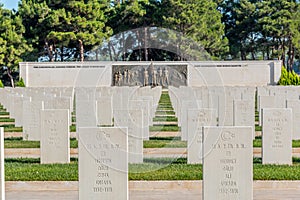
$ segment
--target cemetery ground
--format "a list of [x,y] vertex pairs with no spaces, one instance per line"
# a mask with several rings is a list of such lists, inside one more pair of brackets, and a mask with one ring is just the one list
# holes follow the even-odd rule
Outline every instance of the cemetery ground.
[[[180,134],[180,127],[178,127],[174,111],[167,93],[163,91],[155,117],[153,120],[154,125],[149,127],[151,134],[150,140],[143,142],[144,152],[144,162],[141,164],[129,164],[129,171],[128,175],[130,183],[129,187],[137,189],[131,195],[138,199],[146,195],[142,191],[150,191],[149,186],[154,183],[153,187],[161,188],[167,190],[173,190],[174,197],[178,196],[176,192],[180,185],[187,190],[179,194],[185,196],[188,190],[191,198],[199,199],[200,195],[202,175],[202,164],[187,164],[186,152],[187,150],[187,142],[181,141]],[[30,186],[34,188],[37,183],[47,182],[51,185],[56,183],[59,185],[68,182],[78,181],[78,140],[74,137],[70,137],[71,161],[69,164],[40,164],[40,142],[36,141],[24,141],[22,137],[22,127],[14,127],[14,119],[10,118],[9,114],[4,107],[0,106],[0,126],[4,127],[5,135],[5,180],[12,185],[16,186],[20,183],[24,182],[28,182]],[[280,185],[280,181],[284,180],[289,182],[285,182],[286,187],[291,182],[300,180],[300,140],[293,140],[293,165],[272,165],[270,164],[262,165],[261,152],[262,141],[261,134],[261,127],[256,123],[256,136],[253,142],[253,180],[258,181],[254,185],[255,195],[255,199],[267,199],[265,195],[268,195],[268,188],[274,196],[286,195],[278,199],[283,199],[287,195]],[[69,196],[76,197],[78,188],[72,186],[64,187],[70,190]],[[76,126],[76,120],[73,116],[70,130],[75,136]],[[162,199],[166,199],[173,195],[161,194]],[[153,199],[158,198],[153,190],[151,192]],[[276,181],[268,183],[263,185],[260,181]],[[135,181],[140,182],[140,186],[135,186]],[[179,181],[174,186],[170,181]],[[256,112],[256,122],[260,113]],[[28,196],[35,192],[29,190]],[[63,196],[58,189],[57,194]],[[43,192],[39,191],[42,197]],[[46,187],[41,184],[41,188]],[[12,197],[15,192],[11,192]],[[277,188],[274,192],[272,189]]]

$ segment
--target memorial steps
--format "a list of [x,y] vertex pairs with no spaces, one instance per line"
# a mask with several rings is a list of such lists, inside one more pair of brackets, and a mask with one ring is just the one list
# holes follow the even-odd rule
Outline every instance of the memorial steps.
[[155,117],[153,119],[153,126],[149,126],[150,132],[150,136],[153,137],[176,137],[180,136],[180,129],[178,126],[178,120],[175,114],[167,89],[164,89],[161,94],[161,96],[155,113]]
[[0,106],[0,126],[3,125],[10,125],[14,124],[14,119],[10,119],[9,113],[7,112],[5,108],[1,105]]
[[9,112],[7,112],[7,111],[0,103],[0,126],[6,128],[4,129],[11,128],[15,128],[15,120],[10,117]]

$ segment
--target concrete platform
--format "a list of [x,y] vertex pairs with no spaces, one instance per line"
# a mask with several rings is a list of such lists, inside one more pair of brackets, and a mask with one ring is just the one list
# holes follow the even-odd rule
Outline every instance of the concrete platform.
[[0,122],[0,126],[5,125],[14,125],[14,122]]
[[[145,148],[144,147],[143,152],[145,158],[166,157],[174,158],[183,157],[187,157],[187,149],[185,148]],[[40,156],[40,149],[38,148],[6,148],[4,152],[5,156],[5,158],[39,158]],[[260,148],[253,148],[253,156],[256,157],[261,157],[262,151],[261,153],[262,149]],[[296,157],[300,157],[300,148],[293,148],[292,150],[293,155],[291,156]],[[70,151],[71,157],[78,157],[78,149],[71,148]]]
[[157,131],[153,131],[149,133],[150,137],[179,137],[181,136],[181,132],[177,132],[165,131],[159,131],[155,132]]
[[[154,132],[150,132],[150,137],[179,137],[181,136],[181,132],[167,131],[152,131]],[[5,138],[16,137],[22,137],[22,132],[5,132]],[[70,137],[72,138],[76,138],[77,136],[76,137],[76,132],[70,132]],[[261,136],[261,131],[257,131],[255,132],[256,136]]]
[[[164,200],[179,200],[183,199],[188,200],[202,200],[202,181],[129,181],[129,200],[155,200],[159,199]],[[70,182],[55,182],[51,181],[49,182],[6,182],[6,200],[51,200],[55,199],[72,200],[78,200],[78,181]],[[300,194],[300,181],[253,181],[253,192],[254,200],[299,200]]]
[[[22,137],[23,135],[23,133],[21,132],[5,132],[4,135],[5,138],[18,137]],[[70,138],[76,138],[77,136],[76,137],[76,132],[70,132]]]
[[164,122],[159,121],[155,121],[154,120],[153,125],[163,125],[161,126],[166,125],[176,125],[179,123],[175,121],[176,122],[172,121],[168,121]]

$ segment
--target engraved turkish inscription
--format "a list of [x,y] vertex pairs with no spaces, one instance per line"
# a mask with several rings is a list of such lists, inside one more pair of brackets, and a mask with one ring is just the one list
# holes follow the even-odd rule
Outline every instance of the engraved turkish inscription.
[[292,164],[292,126],[293,128],[292,119],[292,109],[281,109],[265,108],[263,109],[262,134],[262,160],[263,164]]
[[70,142],[69,137],[70,139],[69,128],[69,110],[41,110],[41,150],[41,163],[70,163]]
[[127,171],[128,173],[127,142],[127,128],[119,128],[79,128],[79,199],[120,199],[128,199],[128,178]]
[[243,199],[248,200],[252,200],[253,197],[252,192],[252,179],[253,175],[252,170],[252,127],[203,127],[203,137],[204,141],[203,146],[203,200],[210,200],[220,199],[229,200],[238,200]]

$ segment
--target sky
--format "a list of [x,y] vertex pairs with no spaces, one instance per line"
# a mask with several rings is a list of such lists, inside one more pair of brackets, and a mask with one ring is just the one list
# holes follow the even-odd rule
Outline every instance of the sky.
[[17,10],[18,4],[18,0],[0,0],[0,3],[4,5],[4,8],[10,9],[14,9]]

